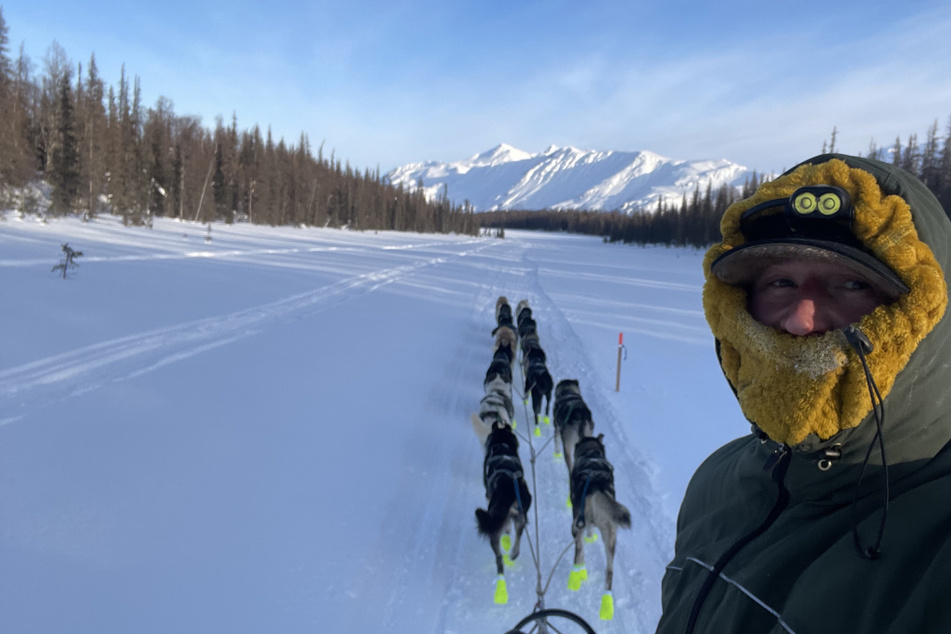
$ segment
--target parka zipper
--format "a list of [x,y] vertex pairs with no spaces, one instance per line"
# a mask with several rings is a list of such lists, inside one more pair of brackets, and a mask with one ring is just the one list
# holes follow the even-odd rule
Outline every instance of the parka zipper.
[[763,469],[771,473],[772,480],[776,483],[778,490],[777,498],[769,513],[762,523],[732,544],[716,562],[708,575],[693,604],[685,632],[685,634],[693,634],[702,608],[705,601],[718,577],[735,555],[751,541],[762,534],[772,525],[787,506],[789,501],[789,493],[784,484],[784,478],[787,471],[791,457],[789,449],[785,444],[780,444],[768,457]]

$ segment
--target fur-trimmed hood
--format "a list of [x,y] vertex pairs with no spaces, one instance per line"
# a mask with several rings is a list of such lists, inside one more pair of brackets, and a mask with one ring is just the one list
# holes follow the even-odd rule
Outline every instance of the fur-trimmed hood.
[[[716,339],[721,366],[747,418],[775,441],[810,450],[854,436],[848,433],[870,418],[872,406],[862,364],[840,330],[805,338],[783,333],[754,321],[748,311],[746,289],[721,282],[711,271],[711,263],[718,257],[745,242],[738,223],[743,212],[764,201],[786,197],[801,186],[820,184],[838,186],[848,191],[855,206],[853,231],[866,250],[892,269],[912,290],[892,303],[880,306],[858,323],[875,348],[867,357],[871,373],[885,399],[888,446],[916,444],[903,458],[922,458],[945,444],[951,435],[951,413],[940,407],[951,380],[951,371],[943,364],[951,358],[951,326],[944,317],[949,287],[944,273],[951,264],[951,224],[936,198],[916,179],[895,167],[875,161],[840,155],[823,155],[809,160],[760,187],[754,195],[729,207],[720,223],[723,241],[709,249],[704,260],[705,283],[703,297],[706,316]],[[940,419],[940,431],[933,429]]]

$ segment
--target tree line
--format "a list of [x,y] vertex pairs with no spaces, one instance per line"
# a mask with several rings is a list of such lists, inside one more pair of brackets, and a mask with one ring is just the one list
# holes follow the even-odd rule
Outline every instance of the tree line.
[[684,193],[679,201],[669,202],[663,197],[659,200],[657,211],[638,210],[631,213],[575,210],[497,211],[482,213],[482,226],[489,227],[544,230],[603,236],[605,241],[644,244],[662,244],[670,246],[688,246],[700,248],[711,244],[720,239],[719,224],[720,218],[728,206],[741,199],[750,196],[767,178],[753,171],[740,189],[725,183],[714,190],[709,180],[702,193],[699,183],[690,194]]
[[[499,211],[482,213],[483,227],[547,230],[603,236],[605,241],[703,248],[721,239],[719,224],[724,211],[736,201],[749,197],[763,183],[773,177],[758,174],[754,171],[739,188],[724,184],[714,190],[709,182],[702,193],[699,184],[689,195],[685,192],[679,201],[660,200],[656,212],[636,211],[631,214],[616,212],[565,210],[518,211]],[[872,140],[865,157],[893,164],[917,176],[936,196],[951,217],[951,118],[945,136],[939,137],[937,119],[929,129],[924,144],[919,142],[916,134],[910,134],[903,145],[899,136],[891,147],[878,147]],[[822,153],[837,151],[836,142],[837,131],[834,127],[830,139],[822,144]]]
[[123,66],[118,86],[104,83],[92,54],[87,65],[74,65],[56,41],[49,47],[39,76],[21,46],[17,58],[10,57],[8,29],[0,9],[0,203],[28,212],[39,212],[38,201],[24,193],[26,185],[40,178],[51,186],[49,215],[81,214],[88,219],[106,211],[121,216],[126,224],[150,224],[153,217],[162,216],[198,221],[246,221],[260,224],[347,227],[353,229],[478,234],[479,223],[469,204],[455,205],[444,195],[428,201],[420,183],[415,189],[388,184],[377,170],[357,169],[323,150],[323,143],[314,151],[305,133],[293,145],[273,138],[269,127],[263,134],[259,126],[239,131],[236,115],[227,125],[219,115],[212,130],[204,127],[198,117],[176,115],[171,101],[161,96],[152,108],[142,105],[139,77],[129,78]]

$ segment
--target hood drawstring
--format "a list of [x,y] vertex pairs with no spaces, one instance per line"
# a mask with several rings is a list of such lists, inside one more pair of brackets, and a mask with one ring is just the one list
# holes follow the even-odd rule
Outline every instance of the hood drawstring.
[[[883,398],[873,378],[866,360],[866,355],[873,351],[873,346],[865,334],[852,324],[842,329],[847,341],[856,353],[863,367],[872,405],[872,410],[876,425],[876,432],[870,443],[862,464],[862,468],[857,482],[851,505],[852,524],[854,544],[859,556],[869,560],[876,560],[879,556],[887,515],[890,494],[889,487],[888,467],[884,443],[883,428],[885,415]],[[874,545],[863,546],[858,530],[857,508],[861,486],[876,440],[879,444],[882,467],[882,504],[880,524]]]

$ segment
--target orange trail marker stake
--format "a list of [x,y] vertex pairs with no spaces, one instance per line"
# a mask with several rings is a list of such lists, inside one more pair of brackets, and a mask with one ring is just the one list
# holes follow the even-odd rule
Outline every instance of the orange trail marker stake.
[[620,384],[620,378],[622,355],[622,351],[624,350],[623,341],[623,332],[619,334],[619,341],[618,348],[617,367],[616,392],[619,392]]

